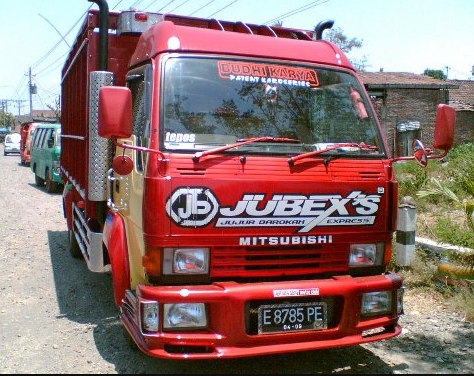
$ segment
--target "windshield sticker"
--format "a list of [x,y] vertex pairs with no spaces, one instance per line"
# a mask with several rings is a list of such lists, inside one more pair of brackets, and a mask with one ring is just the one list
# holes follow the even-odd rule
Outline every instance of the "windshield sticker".
[[196,135],[194,134],[180,133],[170,132],[166,132],[165,138],[165,142],[189,143],[194,143],[196,139]]
[[312,69],[290,66],[273,65],[257,63],[242,62],[218,61],[219,77],[234,81],[240,81],[267,84],[271,86],[281,84],[292,86],[308,87],[317,87],[319,84],[316,71]]
[[[318,226],[340,226],[373,225],[375,221],[381,199],[382,194],[368,194],[361,191],[353,191],[345,197],[337,194],[317,195],[285,194],[275,194],[269,199],[265,199],[265,194],[243,194],[241,199],[231,206],[220,206],[219,201],[210,189],[202,187],[182,187],[175,190],[168,199],[166,205],[167,214],[178,226],[187,227],[200,227],[208,225],[215,220],[214,226],[220,228],[273,227],[293,227],[300,233],[306,233]],[[290,242],[295,241],[326,242],[328,238],[320,239],[289,239]],[[248,240],[253,244],[253,240]]]
[[275,102],[275,101],[277,97],[277,89],[276,85],[272,86],[267,84],[264,85],[264,90],[265,96],[267,100],[268,101],[272,103]]

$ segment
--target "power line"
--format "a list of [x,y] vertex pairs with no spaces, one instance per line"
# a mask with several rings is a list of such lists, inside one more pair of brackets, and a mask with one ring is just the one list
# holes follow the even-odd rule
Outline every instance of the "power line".
[[181,6],[187,3],[189,0],[184,0],[183,2],[168,12],[173,12]]
[[64,37],[54,25],[45,17],[39,13],[37,14],[41,17],[51,25],[54,29],[60,36],[66,45],[70,48],[70,46],[67,42]]
[[211,0],[204,5],[199,8],[195,11],[188,15],[191,16],[195,14],[199,11],[206,7],[210,4],[216,0]]
[[222,11],[223,10],[227,9],[229,6],[237,2],[239,0],[235,0],[233,1],[229,4],[222,8],[212,14],[207,17],[210,18],[216,14]]
[[265,25],[268,24],[283,20],[284,19],[312,8],[318,5],[320,5],[329,1],[330,0],[321,1],[323,0],[316,0],[301,7],[293,10],[273,19],[270,20],[264,23]]
[[[44,55],[33,64],[31,66],[35,71],[35,82],[39,84],[39,79],[54,71],[56,71],[63,62],[64,57],[70,52],[68,51],[55,58],[53,62],[48,64],[42,70],[40,67],[46,60],[51,58],[62,42],[65,43],[70,49],[70,46],[66,39],[66,38],[76,27],[78,23],[82,21],[87,13],[93,5],[92,3],[70,28],[64,35],[44,16],[41,14],[37,14],[52,26],[61,38],[58,42],[53,45]],[[328,1],[317,0],[285,13],[269,21],[265,22],[265,24],[278,20],[282,20]],[[189,3],[189,0],[180,1],[177,5],[177,0],[170,0],[157,11],[160,12],[165,8],[171,5],[175,5],[173,9],[167,12],[173,12]],[[231,6],[235,6],[240,0],[231,0],[230,2],[208,16],[210,18],[223,11]],[[26,85],[23,78],[21,83],[15,91],[19,99],[21,95],[25,95]],[[209,6],[209,5],[216,0],[209,0],[204,5],[187,15],[193,15]],[[142,3],[143,0],[136,0],[128,7],[131,9]],[[113,8],[116,8],[125,1],[119,0]],[[157,0],[150,2],[147,8],[153,5]]]

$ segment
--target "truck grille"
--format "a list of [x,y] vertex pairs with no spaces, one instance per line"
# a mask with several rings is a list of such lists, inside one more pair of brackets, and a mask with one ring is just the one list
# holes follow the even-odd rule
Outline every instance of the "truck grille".
[[320,275],[347,272],[348,268],[348,247],[343,246],[336,249],[331,244],[317,245],[295,245],[268,247],[213,247],[211,265],[212,265],[211,278],[259,278],[263,276],[266,278],[287,276]]

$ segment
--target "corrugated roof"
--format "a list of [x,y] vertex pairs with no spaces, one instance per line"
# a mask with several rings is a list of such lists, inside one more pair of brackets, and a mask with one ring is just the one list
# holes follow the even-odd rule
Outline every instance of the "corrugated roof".
[[388,88],[410,88],[433,89],[453,89],[458,88],[458,84],[447,81],[436,79],[429,76],[403,72],[358,72],[358,74],[364,84],[368,87],[373,89]]

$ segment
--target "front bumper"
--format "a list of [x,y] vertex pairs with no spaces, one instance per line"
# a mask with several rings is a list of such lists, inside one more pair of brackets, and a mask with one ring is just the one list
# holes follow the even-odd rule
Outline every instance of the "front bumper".
[[[398,323],[399,315],[397,311],[397,291],[402,288],[402,278],[395,274],[389,273],[383,275],[364,277],[339,276],[332,279],[240,284],[233,282],[225,282],[202,286],[159,287],[139,285],[135,295],[128,291],[121,307],[121,319],[125,327],[139,348],[148,355],[160,358],[177,359],[197,359],[232,358],[312,350],[348,346],[391,338],[401,333],[401,328]],[[328,304],[328,324],[326,329],[266,334],[259,334],[255,331],[256,319],[255,307],[263,303],[279,303],[293,301],[322,301]],[[204,330],[182,331],[159,331],[155,333],[144,333],[140,327],[140,304],[142,300],[148,301],[153,300],[158,301],[161,308],[163,303],[194,302],[203,302],[208,306],[209,327]],[[361,298],[363,293],[376,291],[393,291],[394,303],[389,314],[361,318]],[[275,291],[318,291],[318,295],[275,297]]]

